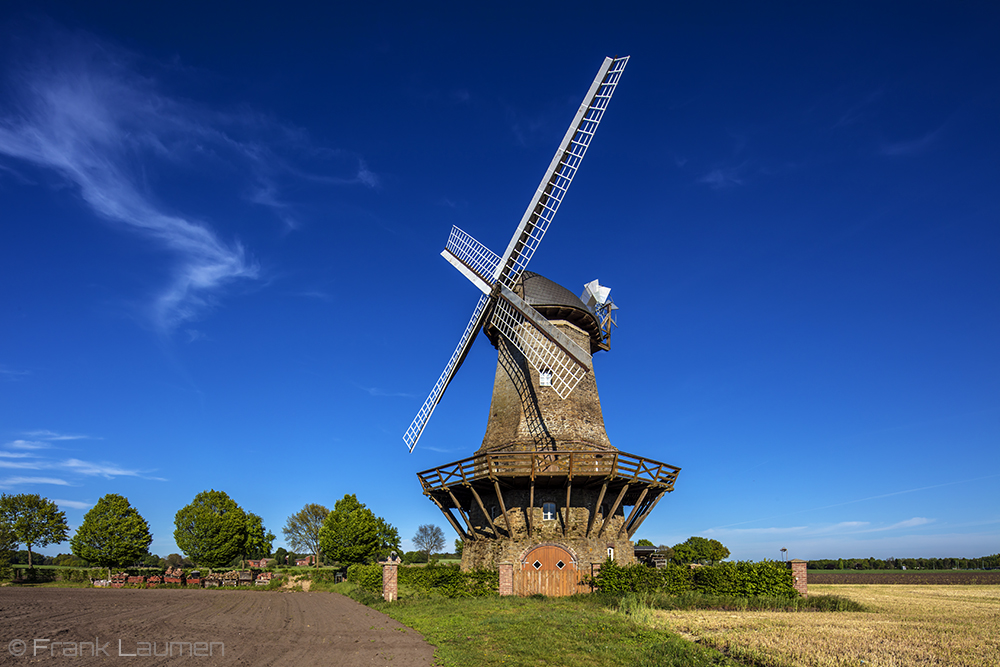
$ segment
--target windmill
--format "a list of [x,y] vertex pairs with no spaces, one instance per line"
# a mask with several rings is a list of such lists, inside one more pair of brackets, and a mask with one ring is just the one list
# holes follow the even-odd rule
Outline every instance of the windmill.
[[434,410],[481,329],[499,352],[490,416],[482,445],[473,457],[418,473],[425,494],[435,503],[464,542],[462,567],[498,567],[513,593],[569,594],[581,590],[580,579],[610,556],[626,563],[633,561],[631,537],[666,492],[671,492],[680,468],[622,452],[610,445],[605,429],[590,355],[609,348],[615,309],[609,289],[595,280],[585,285],[582,297],[526,268],[555,215],[576,174],[627,63],[628,57],[605,59],[502,255],[495,253],[455,226],[441,255],[482,292],[454,353],[403,437],[411,453]]

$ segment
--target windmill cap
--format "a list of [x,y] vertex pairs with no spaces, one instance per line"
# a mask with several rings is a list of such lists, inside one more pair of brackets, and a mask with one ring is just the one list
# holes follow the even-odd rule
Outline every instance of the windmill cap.
[[523,271],[518,281],[517,291],[524,300],[549,320],[565,320],[587,332],[591,340],[591,352],[596,351],[601,340],[600,325],[596,317],[582,300],[568,289],[534,272]]

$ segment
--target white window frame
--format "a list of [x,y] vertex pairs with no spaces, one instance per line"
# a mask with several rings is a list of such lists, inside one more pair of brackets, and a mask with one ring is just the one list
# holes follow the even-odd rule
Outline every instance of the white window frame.
[[542,520],[556,520],[556,504],[553,502],[542,502]]

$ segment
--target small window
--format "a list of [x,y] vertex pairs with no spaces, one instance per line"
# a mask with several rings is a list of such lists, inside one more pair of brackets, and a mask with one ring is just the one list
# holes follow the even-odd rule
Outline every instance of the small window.
[[491,505],[490,508],[490,518],[494,520],[499,516],[500,512],[499,513],[499,508],[495,505]]
[[542,516],[543,520],[555,520],[556,507],[555,503],[551,502],[545,502],[542,506]]
[[615,557],[615,552],[614,548],[609,546],[607,549],[607,553],[608,559],[612,560],[613,561]]
[[547,370],[542,370],[539,374],[539,385],[545,387],[552,387],[552,382],[553,374],[551,370],[545,369]]

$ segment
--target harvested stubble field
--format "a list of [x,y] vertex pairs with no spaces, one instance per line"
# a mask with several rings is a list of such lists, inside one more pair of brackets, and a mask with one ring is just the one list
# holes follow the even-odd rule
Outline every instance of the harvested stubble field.
[[864,604],[871,612],[812,613],[699,611],[655,611],[651,617],[653,623],[750,664],[769,667],[922,667],[926,666],[995,667],[1000,663],[1000,586],[920,585],[814,585],[810,582],[810,594],[843,596]]

